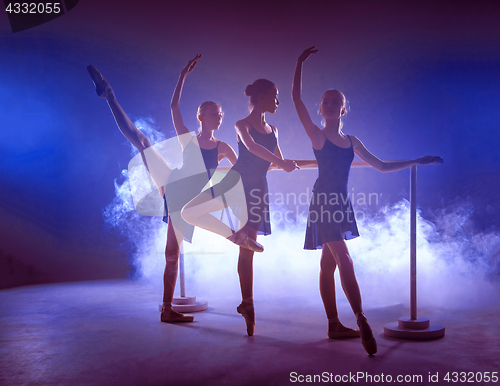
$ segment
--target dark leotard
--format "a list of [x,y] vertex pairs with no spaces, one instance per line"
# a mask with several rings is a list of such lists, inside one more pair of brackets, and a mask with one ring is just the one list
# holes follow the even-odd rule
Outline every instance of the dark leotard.
[[[212,149],[204,149],[200,147],[191,140],[186,146],[183,152],[183,165],[187,165],[194,160],[199,159],[199,154],[195,154],[201,151],[201,155],[203,159],[206,171],[185,177],[167,185],[165,190],[164,201],[165,214],[162,220],[167,223],[169,218],[168,213],[170,207],[170,212],[180,211],[184,205],[199,194],[210,179],[218,165],[218,149],[220,142],[218,142],[216,147]],[[184,221],[181,216],[176,216],[176,220],[174,225],[177,230],[182,232],[186,241],[191,242],[194,230],[194,226]],[[179,169],[173,169],[172,176],[178,174]]]
[[318,163],[318,169],[319,175],[314,185],[309,211],[304,249],[321,249],[323,244],[332,241],[339,241],[343,239],[352,239],[359,235],[351,203],[348,194],[347,187],[350,168],[354,155],[352,142],[349,136],[351,144],[350,148],[342,148],[334,144],[326,138],[323,148],[319,150],[313,149]]
[[[240,139],[238,143],[239,154],[238,159],[232,169],[240,174],[243,184],[245,195],[248,214],[248,221],[246,225],[258,231],[259,234],[267,235],[271,233],[271,228],[268,195],[267,172],[271,163],[250,152]],[[250,123],[251,129],[249,132],[255,142],[263,146],[273,154],[277,146],[277,142],[273,126],[271,133],[265,134],[258,131]]]
[[[224,194],[229,191],[241,180],[243,187],[245,199],[238,202],[229,203],[233,212],[240,219],[238,212],[246,208],[248,219],[245,226],[257,230],[259,234],[268,235],[271,233],[271,228],[269,212],[269,203],[267,198],[268,188],[266,176],[270,162],[263,159],[250,152],[240,140],[238,143],[239,155],[237,161],[222,180],[222,181],[211,188],[212,196],[224,198]],[[273,126],[271,133],[265,134],[258,131],[250,124],[251,128],[249,132],[255,142],[263,146],[272,153],[276,150],[277,142]]]

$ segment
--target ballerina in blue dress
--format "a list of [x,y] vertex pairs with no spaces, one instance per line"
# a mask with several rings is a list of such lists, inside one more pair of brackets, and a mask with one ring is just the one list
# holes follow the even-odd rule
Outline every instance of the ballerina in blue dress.
[[[246,87],[245,93],[250,99],[251,111],[249,115],[235,124],[239,153],[237,161],[222,181],[193,199],[183,208],[182,215],[187,222],[218,234],[239,245],[238,272],[242,297],[242,301],[237,310],[245,319],[248,335],[253,336],[255,328],[255,317],[253,297],[253,252],[263,252],[263,246],[256,241],[258,234],[269,235],[271,231],[268,199],[268,188],[266,176],[269,169],[274,167],[290,172],[298,168],[295,161],[284,159],[278,143],[278,128],[266,123],[265,113],[275,113],[279,104],[277,86],[267,79],[259,79]],[[230,212],[237,214],[241,227],[233,229],[210,213],[230,207]],[[242,186],[242,190],[238,192],[236,188],[239,182]]]
[[[320,277],[320,291],[329,323],[328,336],[333,339],[361,337],[363,346],[369,355],[377,353],[377,345],[371,329],[363,312],[360,292],[354,270],[354,266],[345,241],[359,236],[354,214],[347,190],[349,171],[355,154],[371,166],[383,172],[395,171],[418,164],[442,163],[442,158],[435,156],[425,156],[417,159],[396,161],[382,161],[369,152],[360,140],[354,136],[345,134],[342,129],[342,116],[346,114],[346,98],[339,90],[328,90],[323,94],[320,104],[320,111],[325,123],[322,129],[314,124],[301,98],[301,87],[302,65],[307,58],[318,51],[313,46],[303,51],[297,60],[292,89],[292,98],[302,124],[311,142],[317,161],[319,175],[314,185],[308,217],[304,249],[322,249]],[[356,317],[359,330],[345,327],[339,321],[335,297],[334,272],[338,266],[342,287]]]
[[186,77],[194,68],[201,55],[197,55],[193,59],[189,60],[181,72],[171,102],[172,119],[178,140],[183,150],[182,157],[183,163],[181,168],[171,169],[163,157],[151,144],[148,138],[140,132],[121,107],[110,84],[94,66],[88,66],[88,71],[96,87],[97,96],[106,99],[120,131],[138,151],[146,168],[153,179],[164,202],[165,214],[163,219],[168,225],[165,252],[166,262],[163,279],[163,303],[161,309],[160,321],[168,323],[191,322],[195,319],[193,315],[183,314],[172,309],[172,302],[178,271],[178,263],[181,243],[184,239],[191,242],[194,227],[182,219],[180,212],[184,205],[203,190],[221,161],[226,157],[231,164],[236,163],[237,157],[231,146],[215,138],[214,131],[219,129],[222,119],[222,109],[220,105],[212,101],[203,102],[198,109],[197,117],[200,122],[200,131],[194,136],[184,124],[179,105],[183,87]]

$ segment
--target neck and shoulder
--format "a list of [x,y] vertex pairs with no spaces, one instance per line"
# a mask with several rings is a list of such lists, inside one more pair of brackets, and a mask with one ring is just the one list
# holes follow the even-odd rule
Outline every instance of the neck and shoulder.
[[324,128],[320,130],[320,134],[321,133],[313,144],[313,148],[317,150],[322,149],[326,141],[328,140],[338,147],[344,148],[348,148],[351,146],[351,142],[348,135],[347,135],[342,131],[342,127],[340,119],[336,120],[326,121]]
[[248,116],[243,120],[250,124],[254,129],[264,134],[270,134],[273,130],[270,124],[267,123],[265,119],[265,112],[255,107]]
[[219,141],[216,138],[213,133],[213,130],[207,129],[209,128],[204,128],[202,124],[202,127],[196,137],[197,137],[198,143],[201,148],[206,149],[211,149],[215,147]]

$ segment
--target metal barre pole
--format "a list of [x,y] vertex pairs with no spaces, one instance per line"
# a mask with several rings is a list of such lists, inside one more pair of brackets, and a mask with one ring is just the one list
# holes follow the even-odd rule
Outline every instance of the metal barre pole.
[[179,271],[180,297],[174,297],[172,301],[172,307],[175,311],[183,313],[184,312],[192,312],[203,311],[207,309],[208,305],[207,301],[201,300],[197,300],[196,296],[186,296],[185,287],[185,275],[184,252],[183,246],[181,243],[179,254]]
[[416,202],[417,178],[417,166],[413,165],[411,168],[410,189],[410,301],[411,313],[410,318],[413,320],[417,320],[417,282],[416,263],[417,259],[416,236],[416,219],[417,215],[416,210],[417,206]]
[[429,319],[424,317],[417,317],[417,284],[416,261],[417,256],[416,241],[416,226],[417,214],[416,201],[417,179],[417,165],[411,166],[410,185],[410,316],[399,317],[398,322],[389,323],[384,326],[384,334],[393,338],[408,339],[415,339],[419,340],[439,338],[444,336],[445,328],[442,324],[430,323]]
[[185,297],[185,289],[184,270],[184,259],[183,246],[181,245],[179,256],[179,271],[180,287],[180,291],[181,297]]

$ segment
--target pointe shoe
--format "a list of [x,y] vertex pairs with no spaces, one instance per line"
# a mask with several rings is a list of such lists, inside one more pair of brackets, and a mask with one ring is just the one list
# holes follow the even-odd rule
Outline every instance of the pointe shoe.
[[339,339],[356,338],[360,337],[360,331],[357,329],[353,329],[343,326],[340,322],[333,324],[329,324],[328,337],[331,339]]
[[370,327],[364,314],[362,313],[356,314],[357,322],[359,329],[362,341],[363,346],[366,352],[370,355],[374,355],[377,351],[377,344],[372,332],[371,327]]
[[263,252],[264,250],[263,246],[259,243],[248,236],[248,233],[242,230],[241,230],[226,238],[230,241],[241,247],[251,250],[255,252]]
[[114,93],[111,87],[107,81],[97,69],[92,65],[87,66],[87,70],[95,85],[96,89],[96,94],[100,97],[104,98],[108,100],[114,98]]
[[247,328],[247,332],[248,336],[252,336],[254,334],[255,328],[255,317],[254,308],[253,304],[246,304],[242,302],[237,308],[237,312],[241,314],[245,319]]
[[194,318],[194,316],[189,314],[184,314],[177,312],[170,308],[168,309],[161,306],[160,305],[161,316],[160,318],[161,322],[172,323],[174,323],[193,322]]

